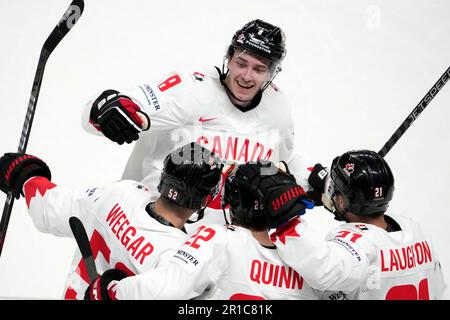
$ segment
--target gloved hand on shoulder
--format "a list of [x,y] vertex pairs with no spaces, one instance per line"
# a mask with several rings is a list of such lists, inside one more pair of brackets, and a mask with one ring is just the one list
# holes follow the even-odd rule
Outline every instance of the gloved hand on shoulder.
[[127,277],[127,274],[123,271],[119,269],[109,269],[100,276],[95,279],[88,287],[85,292],[84,300],[116,300],[115,283],[114,281],[119,281]]

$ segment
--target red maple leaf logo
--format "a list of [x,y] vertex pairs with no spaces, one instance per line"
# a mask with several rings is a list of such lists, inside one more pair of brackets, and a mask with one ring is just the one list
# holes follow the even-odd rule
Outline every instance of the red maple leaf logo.
[[41,196],[45,195],[46,191],[56,187],[56,185],[54,184],[46,178],[44,177],[37,177],[30,179],[24,186],[24,192],[27,206],[29,209],[29,205],[32,198],[36,196],[36,191],[38,190]]
[[300,222],[300,217],[296,217],[298,218],[293,219],[283,226],[277,229],[275,232],[271,234],[271,238],[272,242],[276,242],[277,238],[278,238],[281,243],[285,244],[286,238],[287,236],[296,237],[300,237],[300,235],[296,232],[295,228],[301,221]]

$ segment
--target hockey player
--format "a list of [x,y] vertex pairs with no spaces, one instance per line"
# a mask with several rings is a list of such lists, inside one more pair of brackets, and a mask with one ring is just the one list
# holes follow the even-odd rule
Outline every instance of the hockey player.
[[393,197],[394,185],[394,178],[390,168],[383,158],[376,152],[365,150],[347,152],[333,160],[325,191],[327,198],[332,200],[334,213],[337,219],[346,223],[330,232],[325,240],[316,236],[307,223],[307,217],[295,218],[273,235],[277,250],[285,262],[299,272],[310,285],[316,289],[341,291],[333,298],[384,300],[417,299],[424,300],[441,298],[446,286],[444,282],[439,260],[429,238],[425,235],[418,224],[405,217],[385,214]]
[[[5,192],[12,191],[17,198],[23,193],[31,217],[38,230],[58,236],[73,237],[69,224],[69,218],[74,215],[82,221],[87,231],[98,271],[102,273],[110,268],[116,268],[121,276],[137,274],[159,266],[172,256],[175,249],[188,238],[183,226],[191,215],[205,205],[208,196],[214,196],[219,189],[222,166],[221,160],[207,149],[193,143],[176,150],[166,156],[158,189],[162,195],[154,202],[150,202],[150,193],[148,187],[142,183],[129,180],[119,181],[105,187],[74,191],[56,185],[52,182],[49,168],[41,159],[27,154],[7,153],[0,160],[0,189]],[[64,295],[64,299],[83,299],[89,280],[87,272],[78,249],[69,272]]]
[[[273,166],[272,162],[260,162],[241,165],[233,169],[227,176],[224,188],[223,202],[230,205],[231,225],[222,225],[212,224],[200,227],[197,232],[180,247],[167,265],[150,271],[138,276],[130,277],[117,282],[110,276],[115,270],[109,270],[91,284],[87,294],[91,299],[107,298],[111,296],[121,299],[210,299],[251,300],[274,299],[318,299],[316,293],[304,280],[302,276],[282,262],[268,234],[268,228],[279,226],[280,222],[302,213],[309,204],[304,191],[296,182],[294,176],[276,168],[276,174],[266,175],[264,171]],[[273,204],[266,205],[266,199],[276,199]],[[102,292],[102,295],[92,293]]]
[[[308,191],[310,186],[306,180],[309,174],[301,157],[294,152],[294,131],[290,106],[283,92],[271,83],[281,69],[281,64],[286,55],[285,36],[281,28],[260,20],[255,20],[248,23],[234,34],[225,56],[221,70],[217,67],[204,70],[194,70],[188,73],[174,72],[167,75],[160,81],[142,85],[130,90],[106,90],[87,104],[83,117],[84,128],[92,133],[101,134],[120,144],[137,141],[123,173],[123,178],[141,181],[149,186],[155,197],[157,196],[156,183],[162,159],[168,151],[188,141],[194,141],[210,149],[223,159],[241,163],[261,159],[277,162],[282,159],[287,162],[300,184]],[[217,197],[208,207],[216,213],[207,215],[210,223],[224,223],[220,202]]]

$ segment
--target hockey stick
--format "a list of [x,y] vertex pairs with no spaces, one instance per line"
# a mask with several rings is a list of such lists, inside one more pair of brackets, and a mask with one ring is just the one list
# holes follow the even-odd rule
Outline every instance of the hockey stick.
[[69,223],[73,234],[79,248],[84,261],[89,278],[90,282],[93,282],[98,276],[90,244],[90,242],[85,229],[80,219],[73,216],[69,218]]
[[[84,0],[73,0],[71,4],[64,14],[43,45],[40,55],[34,79],[30,98],[23,126],[18,149],[18,153],[25,153],[27,146],[37,103],[46,63],[50,55],[59,43],[62,40],[75,24],[81,16],[84,8]],[[6,199],[0,224],[0,255],[1,255],[5,239],[11,213],[14,201],[13,194],[9,192]]]
[[384,145],[378,153],[383,157],[388,153],[395,144],[406,131],[418,117],[436,95],[450,78],[450,66],[426,94],[418,104]]

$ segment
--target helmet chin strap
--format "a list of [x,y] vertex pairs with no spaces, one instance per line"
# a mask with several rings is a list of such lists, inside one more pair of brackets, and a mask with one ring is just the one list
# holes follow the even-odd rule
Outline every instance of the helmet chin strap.
[[270,80],[266,82],[262,88],[261,87],[261,92],[262,92],[267,89],[267,88],[273,81],[279,72],[282,70],[281,67],[277,66],[276,68],[275,66],[275,71],[274,71],[272,76]]
[[211,198],[204,207],[199,209],[197,212],[197,219],[195,220],[187,220],[186,223],[190,224],[195,223],[202,219],[203,219],[205,210],[213,200],[213,197],[211,197]]
[[227,220],[225,208],[223,207],[222,207],[224,218],[225,221],[228,226],[230,224],[228,220]]

